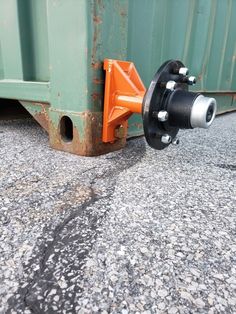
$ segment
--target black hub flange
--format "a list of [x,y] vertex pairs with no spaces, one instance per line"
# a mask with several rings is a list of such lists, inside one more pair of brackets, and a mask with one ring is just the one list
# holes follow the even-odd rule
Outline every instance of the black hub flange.
[[[180,128],[191,128],[190,121],[191,105],[199,94],[198,93],[188,92],[188,78],[184,75],[179,73],[179,69],[185,67],[182,62],[175,60],[171,60],[164,63],[159,69],[155,75],[144,97],[142,110],[144,133],[148,144],[152,147],[159,150],[163,149],[170,144],[168,143],[163,143],[162,136],[168,134],[173,139],[175,138]],[[168,121],[160,122],[157,116],[160,111],[167,111],[169,116],[167,120]],[[174,90],[170,90],[166,88],[166,83],[170,81],[174,81],[176,82]]]

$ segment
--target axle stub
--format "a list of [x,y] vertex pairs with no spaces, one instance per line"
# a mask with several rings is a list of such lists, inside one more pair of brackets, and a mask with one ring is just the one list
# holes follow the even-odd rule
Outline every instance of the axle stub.
[[[216,102],[214,98],[205,97],[199,93],[191,92],[188,91],[188,86],[195,84],[195,78],[187,76],[187,70],[183,71],[182,69],[187,69],[183,64],[183,63],[177,60],[171,60],[164,63],[158,70],[145,94],[143,100],[142,109],[144,133],[147,141],[150,146],[156,149],[164,149],[172,142],[165,140],[168,136],[173,139],[175,138],[180,128],[183,129],[191,129],[196,127],[207,128],[210,126],[214,119],[216,111]],[[161,119],[163,112],[165,112],[167,119]]]

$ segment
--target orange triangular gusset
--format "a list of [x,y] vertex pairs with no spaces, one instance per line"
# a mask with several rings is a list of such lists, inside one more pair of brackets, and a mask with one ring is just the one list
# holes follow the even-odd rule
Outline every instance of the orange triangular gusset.
[[104,104],[103,123],[103,142],[113,142],[117,139],[115,130],[119,127],[126,128],[123,133],[125,137],[127,133],[127,119],[134,113],[141,113],[142,109],[142,102],[146,89],[133,63],[131,62],[108,59],[104,59],[104,70],[106,71],[105,90]]

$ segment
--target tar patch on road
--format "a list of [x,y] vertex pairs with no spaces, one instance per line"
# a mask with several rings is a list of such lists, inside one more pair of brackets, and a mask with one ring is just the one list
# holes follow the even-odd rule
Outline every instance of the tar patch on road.
[[[131,142],[125,150],[108,155],[106,158],[109,162],[109,166],[100,169],[96,167],[87,172],[85,171],[84,176],[91,176],[89,189],[90,193],[89,199],[72,211],[69,207],[62,209],[70,213],[63,221],[61,221],[54,227],[55,223],[44,229],[42,236],[37,242],[42,244],[36,246],[29,262],[24,265],[24,276],[17,291],[8,301],[8,309],[5,313],[11,313],[12,308],[18,313],[22,313],[27,310],[33,313],[62,313],[63,308],[70,312],[75,312],[75,300],[81,296],[83,291],[80,283],[83,277],[83,270],[86,260],[99,232],[99,229],[109,209],[109,205],[116,183],[117,176],[141,160],[145,153],[146,146],[142,138],[136,144]],[[78,180],[82,181],[83,173]],[[104,189],[100,188],[105,185]]]
[[230,164],[218,164],[217,166],[224,169],[234,171],[236,171],[236,165]]

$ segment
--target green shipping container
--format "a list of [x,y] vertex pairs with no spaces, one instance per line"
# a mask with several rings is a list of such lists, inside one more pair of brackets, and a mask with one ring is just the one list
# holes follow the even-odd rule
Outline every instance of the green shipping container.
[[[193,90],[215,95],[217,100],[219,113],[236,109],[236,69],[235,65],[236,55],[236,0],[0,0],[0,98],[17,99],[48,132],[51,146],[58,149],[82,155],[96,155],[118,149],[124,146],[125,138],[109,145],[101,142],[104,78],[102,66],[103,58],[109,58],[133,61],[147,87],[155,72],[164,61],[170,59],[179,59],[190,68],[192,74],[198,76],[198,82]],[[129,136],[135,136],[142,133],[141,117],[134,115],[129,122]]]

